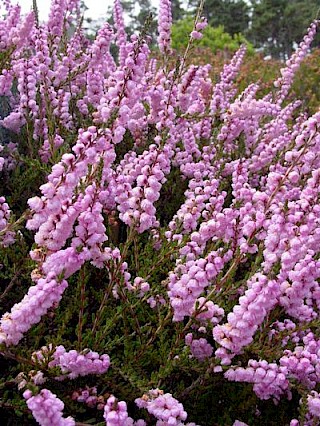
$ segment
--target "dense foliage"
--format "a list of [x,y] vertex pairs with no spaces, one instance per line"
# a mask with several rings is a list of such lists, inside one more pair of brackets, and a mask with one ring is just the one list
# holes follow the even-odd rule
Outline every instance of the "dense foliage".
[[[103,24],[92,42],[84,35],[79,0],[52,0],[48,22],[39,24],[36,10],[23,17],[19,6],[3,0],[0,25],[1,167],[0,202],[1,309],[0,332],[0,412],[3,424],[58,426],[91,424],[112,426],[175,425],[315,425],[320,419],[320,347],[319,324],[320,294],[320,114],[313,105],[309,107],[293,97],[298,91],[294,78],[314,39],[319,22],[313,22],[295,53],[283,66],[272,84],[255,82],[245,87],[253,67],[265,66],[267,81],[275,70],[260,59],[246,62],[243,78],[240,71],[247,47],[241,46],[219,73],[212,65],[193,63],[195,47],[203,38],[207,23],[198,10],[184,53],[173,56],[171,39],[172,17],[170,0],[160,0],[157,59],[149,52],[148,21],[139,35],[126,35],[121,4],[115,0],[113,22]],[[306,60],[315,65],[313,55]]]

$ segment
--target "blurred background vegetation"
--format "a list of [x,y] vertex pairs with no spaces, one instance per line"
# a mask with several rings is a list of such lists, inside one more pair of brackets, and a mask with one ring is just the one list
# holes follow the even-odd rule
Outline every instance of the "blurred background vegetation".
[[[207,35],[211,37],[212,44],[207,46],[217,48],[216,38],[221,39],[232,46],[232,40],[240,40],[241,42],[245,39],[253,45],[256,50],[275,59],[284,60],[289,57],[303,37],[310,22],[318,17],[320,6],[320,0],[206,0],[203,9],[203,15],[207,18],[209,25]],[[141,29],[150,13],[155,17],[157,13],[155,6],[156,0],[122,0],[122,5],[126,14],[129,33]],[[172,0],[172,7],[173,21],[176,25],[174,29],[175,34],[180,31],[184,32],[190,21],[194,17],[200,0]],[[156,31],[157,25],[155,19],[148,31],[156,42]],[[314,41],[314,46],[320,46],[320,35]]]
[[[247,46],[247,54],[238,80],[240,92],[252,82],[260,82],[260,97],[272,90],[274,80],[279,76],[279,71],[303,38],[311,22],[320,17],[320,0],[206,0],[204,6],[202,15],[206,17],[209,25],[203,32],[203,38],[197,41],[192,56],[192,62],[198,64],[212,64],[212,77],[217,81],[224,64],[244,42]],[[313,43],[310,53],[304,61],[295,79],[291,97],[301,99],[303,109],[310,113],[316,112],[320,104],[320,34],[318,34]],[[192,31],[193,20],[199,3],[199,0],[172,0],[172,14],[173,18],[172,37],[172,46],[174,50],[172,60],[176,60],[186,47],[188,34]],[[149,27],[148,31],[153,41],[153,45],[156,50],[157,26],[157,11],[154,5],[156,0],[122,0],[122,4],[128,25],[127,32],[131,33],[141,30],[147,18],[151,13],[154,18]],[[101,22],[89,22],[88,25],[93,34],[95,28],[100,28]],[[108,16],[112,16],[111,8]]]

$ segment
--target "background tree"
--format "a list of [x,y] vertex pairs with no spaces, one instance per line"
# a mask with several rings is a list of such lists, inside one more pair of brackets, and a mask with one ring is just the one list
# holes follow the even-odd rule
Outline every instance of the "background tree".
[[316,18],[317,12],[320,6],[320,2],[316,0],[255,0],[251,2],[252,4],[252,23],[249,38],[256,47],[263,47],[273,58],[285,59],[290,56],[294,48],[295,43],[299,43],[303,37],[311,21]]
[[[155,7],[153,6],[152,5],[150,0],[139,0],[139,2],[134,1],[133,3],[138,5],[138,13],[133,14],[132,17],[132,21],[135,28],[135,29],[139,31],[145,26],[146,22],[150,15],[152,15],[153,19],[153,21],[149,29],[150,34],[154,35],[156,31],[157,26],[156,17],[157,12]],[[136,10],[136,7],[133,9]]]
[[[203,14],[207,19],[209,24],[214,27],[222,25],[227,33],[234,35],[240,33],[245,34],[248,30],[250,18],[250,7],[246,1],[242,0],[207,0],[204,5]],[[190,0],[189,5],[195,9],[198,7],[198,0]]]
[[172,16],[173,22],[175,22],[181,19],[185,16],[185,12],[186,13],[181,4],[181,1],[179,0],[173,0],[171,1],[172,9]]

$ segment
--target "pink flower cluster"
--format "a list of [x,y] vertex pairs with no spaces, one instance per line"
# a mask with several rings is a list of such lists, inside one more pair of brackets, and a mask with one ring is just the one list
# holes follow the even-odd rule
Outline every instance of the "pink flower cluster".
[[317,31],[317,22],[313,22],[310,26],[307,33],[304,37],[303,41],[300,43],[299,47],[295,53],[288,59],[286,63],[286,67],[281,69],[281,77],[274,83],[276,87],[281,87],[278,95],[278,102],[280,103],[284,100],[287,95],[292,84],[295,73],[299,67],[304,58],[307,54],[310,48],[310,46],[314,38]]
[[171,11],[171,0],[160,0],[159,16],[158,21],[158,32],[159,34],[158,39],[159,51],[166,54],[170,53],[171,35],[172,16]]
[[108,355],[99,356],[99,354],[90,350],[79,353],[77,351],[73,350],[67,352],[63,346],[58,346],[53,356],[53,361],[49,363],[49,367],[59,366],[63,375],[61,378],[66,378],[73,379],[79,376],[82,376],[90,374],[102,374],[106,372],[109,368],[110,364],[110,359]]
[[61,299],[62,295],[68,284],[65,280],[58,280],[54,272],[50,272],[46,278],[41,278],[37,280],[37,283],[29,288],[28,292],[21,301],[13,306],[10,313],[5,313],[2,317],[0,323],[0,343],[5,343],[7,346],[12,345],[16,345],[22,338],[24,333],[29,330],[31,326],[38,323],[43,315],[47,313],[49,309],[57,306]]
[[84,403],[89,407],[91,408],[95,408],[96,407],[99,411],[100,410],[104,409],[105,403],[105,397],[102,395],[98,395],[96,386],[91,388],[87,386],[86,389],[80,389],[72,393],[72,400],[75,400],[79,402]]
[[279,362],[281,366],[287,368],[288,372],[288,376],[297,380],[309,389],[314,388],[320,381],[319,357],[320,341],[316,338],[312,332],[308,332],[302,339],[302,342],[294,348],[294,352],[288,349],[284,350],[284,353]]
[[195,261],[190,260],[184,265],[178,265],[176,273],[170,273],[169,291],[168,292],[174,312],[173,321],[181,321],[186,316],[191,315],[195,303],[209,284],[219,273],[223,268],[225,264],[230,258],[230,252],[223,255],[221,251],[217,252],[213,251],[205,258],[200,258]]
[[139,420],[135,421],[130,417],[128,415],[127,408],[127,404],[123,401],[118,401],[112,394],[108,399],[104,409],[104,418],[106,421],[106,426],[145,426],[146,422],[143,420]]
[[164,394],[162,390],[156,389],[152,389],[145,395],[141,398],[134,400],[139,408],[144,408],[158,420],[157,423],[158,426],[166,425],[171,426],[179,425],[187,418],[187,414],[184,410],[182,404],[180,403],[168,393]]
[[204,18],[203,18],[197,22],[194,29],[190,34],[191,39],[195,39],[196,40],[201,39],[203,35],[201,32],[202,31],[205,29],[208,24],[206,19]]
[[42,389],[38,394],[33,396],[31,390],[26,390],[23,395],[26,400],[27,406],[31,411],[36,421],[42,426],[75,426],[75,420],[71,417],[64,418],[62,411],[64,407],[64,403],[54,394],[48,389]]
[[211,357],[213,353],[213,349],[212,345],[208,343],[208,341],[204,338],[194,339],[192,333],[188,333],[185,338],[185,341],[186,345],[190,347],[191,355],[200,361],[203,361]]
[[75,350],[65,351],[67,350],[61,345],[52,350],[54,348],[43,347],[40,351],[33,353],[33,360],[41,364],[45,362],[49,368],[59,367],[61,371],[62,375],[58,376],[56,380],[74,379],[80,376],[85,376],[91,374],[97,375],[106,373],[110,366],[110,357],[105,354],[100,356],[97,352],[92,351],[88,349],[84,350],[80,353]]
[[[119,176],[118,181],[119,183],[115,200],[118,204],[118,209],[120,213],[119,218],[125,223],[130,226],[135,226],[138,232],[141,233],[151,228],[160,226],[155,216],[156,210],[153,203],[159,199],[161,186],[166,181],[165,174],[168,174],[170,169],[170,158],[173,154],[170,147],[160,150],[157,146],[152,144],[149,149],[142,154],[140,161],[129,174],[128,178],[124,179],[123,175]],[[133,176],[136,181],[136,185],[132,190]]]
[[314,416],[315,417],[320,418],[320,396],[317,391],[312,391],[310,395],[308,395],[307,399],[307,403],[310,414]]
[[15,233],[9,229],[9,223],[11,212],[9,206],[6,202],[5,197],[0,197],[0,246],[5,247],[7,247],[15,242]]
[[[221,325],[217,325],[213,330],[213,337],[222,346],[216,352],[216,356],[221,358],[223,364],[230,364],[232,357],[236,354],[241,352],[242,348],[252,342],[253,337],[258,327],[262,322],[267,314],[276,304],[280,293],[279,288],[279,284],[275,281],[269,281],[266,276],[257,273],[249,284],[249,289],[239,299],[240,304],[235,306],[232,311],[228,315],[228,323]],[[229,356],[229,350],[231,353]]]
[[253,389],[260,399],[268,399],[272,397],[278,400],[283,393],[288,393],[289,387],[289,382],[287,378],[287,371],[285,367],[280,367],[274,363],[269,363],[264,360],[260,361],[250,360],[247,368],[239,367],[231,368],[225,373],[225,377],[229,380],[234,381],[254,383]]

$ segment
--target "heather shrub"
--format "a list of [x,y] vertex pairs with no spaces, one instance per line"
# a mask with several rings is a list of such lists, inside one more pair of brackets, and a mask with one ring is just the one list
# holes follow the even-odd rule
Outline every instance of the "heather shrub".
[[1,282],[0,359],[0,407],[3,424],[78,425],[267,425],[314,425],[320,418],[319,330],[320,153],[319,112],[309,115],[290,91],[298,68],[309,50],[319,22],[312,23],[297,50],[282,68],[271,86],[262,86],[262,96],[257,81],[238,91],[237,82],[247,47],[241,46],[221,70],[219,79],[212,78],[212,65],[194,63],[193,48],[201,40],[206,24],[199,7],[184,53],[173,57],[171,41],[171,1],[160,0],[157,60],[149,51],[148,22],[140,35],[126,36],[120,1],[114,3],[114,26],[105,23],[91,42],[84,33],[78,0],[53,0],[47,23],[38,22],[36,10],[23,17],[19,7],[6,0],[1,3],[3,18],[0,23],[1,166],[0,229]]

